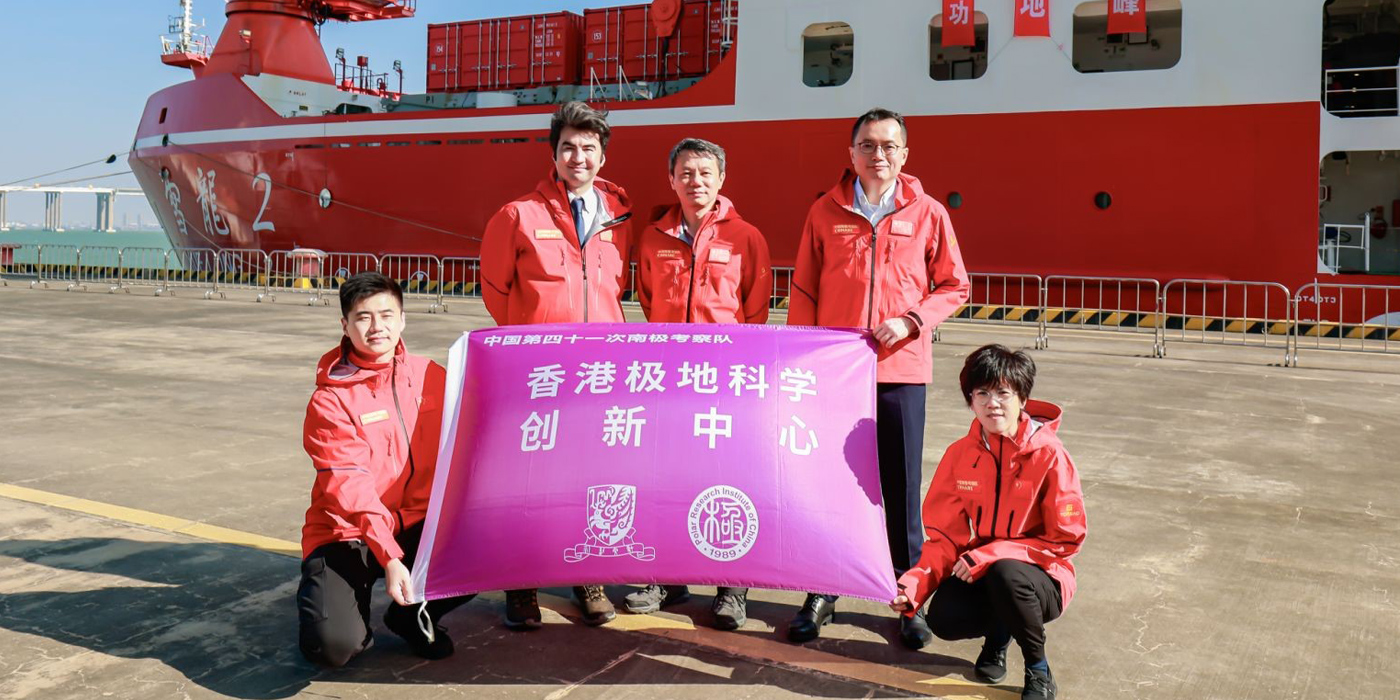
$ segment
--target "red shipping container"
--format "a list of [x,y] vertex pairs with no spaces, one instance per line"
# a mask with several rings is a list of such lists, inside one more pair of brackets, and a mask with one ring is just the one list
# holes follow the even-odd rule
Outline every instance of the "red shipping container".
[[670,80],[705,75],[717,65],[722,55],[724,0],[684,0],[674,35],[667,37],[658,37],[649,4],[584,10],[585,25],[583,75],[585,80],[595,79],[603,83],[613,83],[624,77],[627,81],[647,81]]
[[583,17],[573,13],[562,12],[548,14],[429,25],[427,88],[429,92],[492,91],[527,89],[544,86],[580,83],[580,54],[582,47]]

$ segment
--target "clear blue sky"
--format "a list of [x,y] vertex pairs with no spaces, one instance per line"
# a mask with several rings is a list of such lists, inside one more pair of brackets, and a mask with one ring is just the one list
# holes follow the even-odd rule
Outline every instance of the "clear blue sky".
[[[165,66],[160,61],[160,36],[166,32],[169,16],[180,14],[179,0],[6,0],[0,18],[0,64],[6,73],[0,92],[0,184],[128,151],[147,97],[159,89],[194,78],[189,71]],[[403,61],[406,91],[421,92],[424,87],[427,24],[462,20],[627,4],[620,0],[419,0],[416,18],[352,24],[327,23],[321,38],[329,56],[340,45],[349,56],[368,55],[376,71],[388,70],[396,58]],[[8,214],[11,221],[43,222],[42,195],[11,195]],[[222,0],[195,0],[194,16],[207,22],[204,32],[216,39],[224,23]],[[92,197],[66,195],[63,216],[68,225],[93,219]],[[40,179],[44,183],[125,171],[124,156],[111,166],[102,165]],[[126,214],[133,222],[139,212],[148,223],[155,217],[141,198],[120,198],[115,220],[119,225]],[[92,184],[136,187],[130,175],[96,180]]]

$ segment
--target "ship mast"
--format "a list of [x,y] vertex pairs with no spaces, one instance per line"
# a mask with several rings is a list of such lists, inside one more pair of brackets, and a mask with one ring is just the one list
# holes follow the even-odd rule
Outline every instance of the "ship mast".
[[182,15],[169,18],[168,36],[162,37],[162,61],[168,65],[194,69],[197,76],[209,60],[210,50],[208,38],[203,35],[197,35],[193,32],[197,27],[192,17],[193,0],[180,0]]

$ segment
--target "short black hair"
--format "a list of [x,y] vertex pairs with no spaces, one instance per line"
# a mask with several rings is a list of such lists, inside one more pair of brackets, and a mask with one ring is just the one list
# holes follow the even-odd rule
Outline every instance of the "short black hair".
[[366,299],[382,293],[390,293],[397,301],[402,311],[403,305],[403,293],[401,287],[396,281],[377,271],[364,271],[355,274],[346,279],[339,289],[339,298],[343,318],[347,318],[356,305]]
[[851,142],[854,146],[860,130],[866,123],[890,120],[894,120],[899,126],[904,147],[908,145],[908,134],[904,118],[900,113],[878,107],[870,110],[858,117],[853,126],[851,136]]
[[557,157],[559,144],[563,129],[568,127],[585,132],[591,132],[597,134],[602,150],[606,151],[611,131],[607,121],[607,113],[594,109],[582,101],[571,101],[563,104],[558,108],[551,119],[550,130],[551,153]]
[[980,389],[993,389],[1005,386],[1014,390],[1022,401],[1028,400],[1034,385],[1036,366],[1028,352],[1014,351],[1000,344],[990,344],[978,348],[967,357],[959,377],[961,390],[967,403],[971,405],[973,392]]
[[701,156],[708,156],[713,158],[717,161],[719,172],[724,174],[726,166],[726,154],[723,148],[712,142],[703,139],[693,138],[685,138],[676,144],[670,152],[668,164],[668,173],[674,176],[674,167],[682,153],[690,153]]

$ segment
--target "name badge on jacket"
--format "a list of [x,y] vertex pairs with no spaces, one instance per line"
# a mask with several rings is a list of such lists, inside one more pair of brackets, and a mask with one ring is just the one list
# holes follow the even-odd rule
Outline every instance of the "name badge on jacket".
[[912,236],[914,232],[914,227],[911,221],[896,220],[892,222],[891,231],[892,235],[907,236]]
[[534,234],[536,240],[559,240],[563,239],[562,231],[555,229],[535,229]]
[[389,417],[387,410],[379,410],[360,415],[360,419],[362,426],[367,426],[371,424],[387,420]]
[[723,248],[710,248],[708,254],[708,262],[727,264],[731,258],[731,250]]

